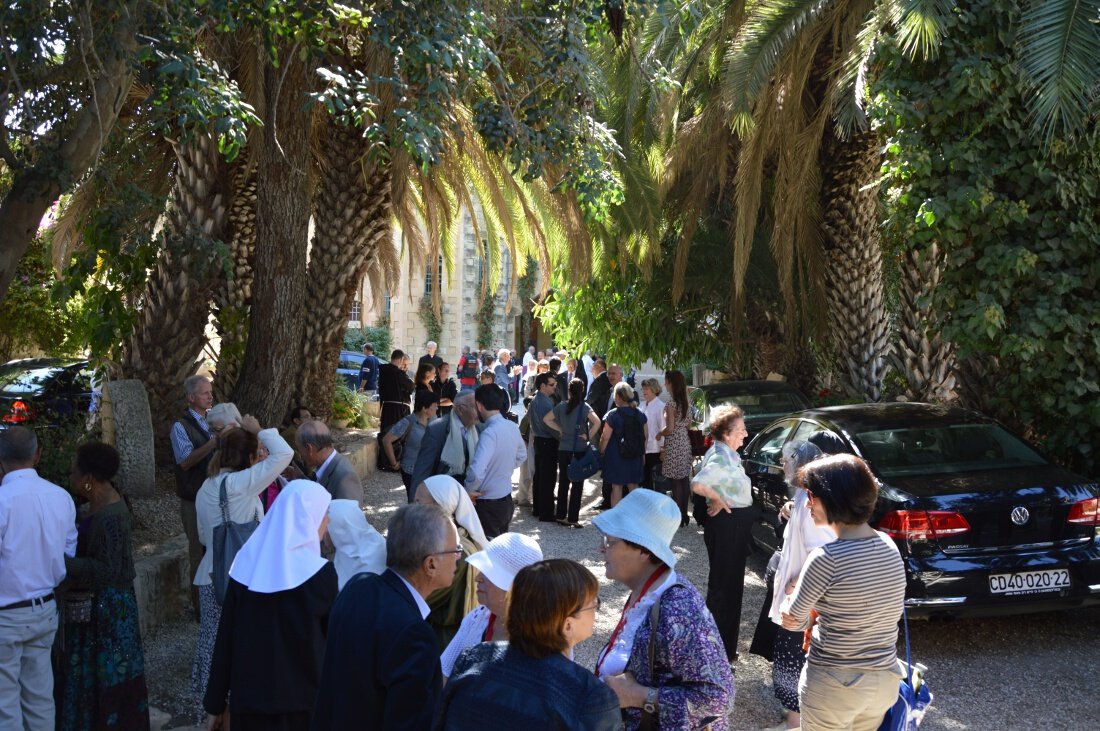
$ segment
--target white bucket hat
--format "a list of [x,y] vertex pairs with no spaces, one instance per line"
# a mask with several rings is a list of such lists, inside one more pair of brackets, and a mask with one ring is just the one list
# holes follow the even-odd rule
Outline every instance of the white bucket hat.
[[665,494],[644,488],[633,490],[614,507],[594,517],[592,522],[604,535],[629,541],[645,548],[670,568],[675,566],[677,559],[671,548],[671,542],[681,523],[681,513],[675,502]]
[[505,591],[510,590],[516,575],[520,570],[543,559],[543,554],[537,542],[531,537],[516,533],[504,533],[491,540],[482,551],[473,554],[466,559],[467,563],[482,572],[495,586]]

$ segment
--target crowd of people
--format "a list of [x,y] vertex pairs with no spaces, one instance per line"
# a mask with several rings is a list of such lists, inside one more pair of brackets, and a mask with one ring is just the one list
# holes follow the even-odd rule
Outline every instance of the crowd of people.
[[[738,451],[746,437],[744,414],[734,405],[712,409],[708,426],[714,443],[700,461],[692,456],[686,380],[678,370],[631,386],[622,367],[598,357],[497,352],[491,364],[467,349],[456,366],[457,384],[430,342],[413,375],[401,349],[380,364],[367,346],[360,387],[381,400],[380,460],[401,475],[408,499],[380,534],[364,517],[362,483],[323,422],[296,406],[281,434],[227,403],[214,406],[209,379],[194,375],[183,384],[187,407],[170,431],[182,523],[188,538],[198,635],[192,665],[192,688],[210,729],[346,729],[516,729],[726,729],[733,707],[746,563],[757,513]],[[0,432],[0,636],[7,650],[0,660],[0,728],[139,729],[150,727],[142,650],[138,630],[130,515],[113,483],[120,459],[108,444],[83,444],[74,460],[69,492],[38,478],[35,434],[17,426]],[[905,589],[904,567],[893,541],[868,526],[878,487],[866,465],[820,436],[787,446],[782,461],[793,499],[783,509],[785,546],[768,564],[768,593],[749,649],[773,662],[773,686],[786,716],[776,729],[875,729],[898,694],[896,642]],[[601,608],[598,579],[582,564],[545,554],[537,539],[509,530],[518,503],[539,521],[586,532],[608,578],[630,594],[592,668],[574,663],[574,648],[590,637]],[[676,534],[687,524],[692,493],[699,498],[710,575],[703,593],[677,571]],[[580,519],[587,464],[596,462],[604,498],[589,521]],[[524,401],[522,424],[511,407]]]

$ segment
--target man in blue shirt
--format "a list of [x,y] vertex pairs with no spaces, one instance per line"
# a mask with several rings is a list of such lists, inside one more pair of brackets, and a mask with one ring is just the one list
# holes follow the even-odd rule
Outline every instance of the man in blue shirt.
[[509,399],[503,388],[493,384],[485,384],[477,388],[474,395],[479,418],[486,425],[477,442],[475,454],[468,469],[465,487],[475,502],[475,508],[487,538],[491,539],[507,531],[514,511],[512,495],[512,475],[515,469],[527,459],[527,451],[517,424],[504,418],[500,413],[509,407]]
[[369,396],[373,396],[377,390],[379,369],[380,364],[374,353],[373,345],[370,343],[365,343],[362,349],[365,356],[359,372],[360,390]]

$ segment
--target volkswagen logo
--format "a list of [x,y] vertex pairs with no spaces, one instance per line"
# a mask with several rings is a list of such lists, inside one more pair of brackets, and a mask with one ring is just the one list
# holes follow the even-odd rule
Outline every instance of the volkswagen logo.
[[1010,516],[1013,523],[1018,526],[1022,526],[1029,520],[1030,516],[1028,509],[1022,506],[1017,506],[1012,511]]

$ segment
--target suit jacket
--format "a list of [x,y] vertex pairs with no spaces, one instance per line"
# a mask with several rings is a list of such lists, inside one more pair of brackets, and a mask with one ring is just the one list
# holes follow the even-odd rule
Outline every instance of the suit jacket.
[[351,499],[362,503],[363,495],[362,482],[357,472],[350,462],[344,455],[337,453],[322,478],[317,481],[330,493],[332,499]]
[[[451,419],[447,416],[436,419],[429,423],[422,438],[411,482],[414,490],[422,482],[429,477],[449,472],[449,466],[441,462],[441,455],[446,442],[449,436]],[[455,477],[460,483],[464,483],[465,475],[465,469],[463,475]],[[478,423],[476,427],[480,433],[484,428],[484,424]],[[471,453],[465,466],[467,468],[474,455]]]
[[609,378],[606,371],[594,379],[588,395],[587,402],[589,406],[593,409],[602,421],[608,409],[608,404],[611,393],[611,386]]
[[442,685],[442,675],[435,632],[423,618],[409,589],[397,575],[388,570],[381,575],[358,574],[347,583],[337,598],[330,615],[327,642],[312,726],[313,731],[369,730],[374,731],[424,731],[430,728]]

